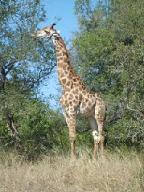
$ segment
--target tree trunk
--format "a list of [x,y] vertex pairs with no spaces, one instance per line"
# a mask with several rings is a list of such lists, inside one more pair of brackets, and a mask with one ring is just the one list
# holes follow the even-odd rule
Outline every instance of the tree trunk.
[[8,129],[11,131],[11,135],[16,138],[18,134],[17,128],[16,127],[14,123],[14,120],[13,115],[9,112],[8,111],[6,115],[7,125]]

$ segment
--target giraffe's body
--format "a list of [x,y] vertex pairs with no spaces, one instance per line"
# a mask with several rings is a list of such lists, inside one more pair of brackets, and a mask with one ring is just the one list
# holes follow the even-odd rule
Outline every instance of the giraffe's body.
[[[61,103],[63,107],[64,111],[65,118],[69,129],[69,135],[71,146],[71,156],[75,157],[75,151],[76,129],[76,117],[78,112],[82,114],[83,115],[88,117],[90,122],[90,125],[93,131],[94,143],[94,156],[95,156],[98,149],[98,145],[100,144],[100,147],[103,151],[103,146],[104,140],[103,131],[105,115],[105,106],[104,102],[99,94],[97,93],[90,92],[87,88],[83,83],[80,78],[75,72],[71,65],[70,66],[70,61],[67,49],[65,44],[63,40],[57,32],[53,27],[47,27],[37,32],[37,36],[39,37],[44,36],[52,37],[53,42],[55,46],[56,52],[57,62],[58,74],[59,80],[62,86],[63,90],[63,94],[60,100]],[[96,123],[97,121],[97,125],[96,127]]]

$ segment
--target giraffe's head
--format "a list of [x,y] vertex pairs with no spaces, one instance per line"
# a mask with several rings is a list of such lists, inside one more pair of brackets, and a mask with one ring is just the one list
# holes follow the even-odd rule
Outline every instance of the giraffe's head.
[[39,38],[43,38],[46,37],[46,38],[57,37],[59,36],[59,34],[54,27],[56,24],[55,23],[50,26],[44,27],[43,29],[39,30],[34,34],[32,35]]

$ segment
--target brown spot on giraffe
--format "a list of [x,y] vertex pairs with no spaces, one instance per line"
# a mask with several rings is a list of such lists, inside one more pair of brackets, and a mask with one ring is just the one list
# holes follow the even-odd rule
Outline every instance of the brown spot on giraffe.
[[60,81],[64,84],[66,84],[66,79],[65,78]]

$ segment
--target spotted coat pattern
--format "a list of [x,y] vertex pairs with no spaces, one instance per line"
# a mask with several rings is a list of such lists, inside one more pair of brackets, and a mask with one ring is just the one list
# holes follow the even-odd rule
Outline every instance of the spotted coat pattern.
[[58,76],[60,83],[62,87],[62,95],[60,101],[62,105],[64,110],[64,114],[69,130],[69,136],[71,147],[71,155],[72,157],[76,157],[75,143],[76,139],[76,117],[78,113],[80,113],[85,116],[88,117],[90,125],[92,129],[92,133],[94,140],[94,145],[93,156],[95,157],[99,149],[100,149],[101,153],[103,151],[104,139],[103,130],[104,126],[105,112],[105,104],[100,94],[91,92],[84,84],[80,78],[76,73],[70,63],[70,59],[69,54],[63,39],[62,38],[58,32],[52,27],[47,27],[38,32],[39,33],[44,34],[45,31],[47,35],[48,34],[53,34],[53,37],[52,37],[56,52],[57,64]]

